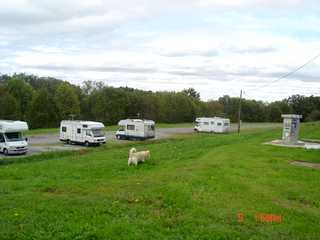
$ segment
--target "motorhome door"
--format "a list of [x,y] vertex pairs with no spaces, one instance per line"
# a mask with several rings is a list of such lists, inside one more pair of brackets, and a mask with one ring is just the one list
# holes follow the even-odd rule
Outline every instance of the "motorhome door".
[[84,133],[85,135],[85,130],[84,130],[80,127],[78,126],[76,130],[76,141],[79,142],[84,142],[85,140]]

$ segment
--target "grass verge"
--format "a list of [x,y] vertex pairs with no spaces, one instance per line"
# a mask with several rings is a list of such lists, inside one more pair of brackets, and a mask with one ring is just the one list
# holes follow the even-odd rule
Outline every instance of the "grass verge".
[[[318,150],[295,149],[265,145],[261,144],[281,136],[281,129],[261,130],[225,135],[195,134],[151,142],[116,144],[83,152],[33,156],[18,164],[13,163],[0,166],[0,235],[2,239],[247,239],[317,239],[320,234],[320,193],[319,189],[320,171],[288,164],[293,160],[302,160],[312,162],[320,162]],[[151,151],[151,159],[135,168],[127,166],[128,149],[132,146]],[[303,125],[301,135],[306,138],[320,139],[319,122],[314,125]],[[283,217],[281,222],[259,222],[254,217],[260,213],[273,214]],[[239,222],[238,213],[243,213],[244,220]]]

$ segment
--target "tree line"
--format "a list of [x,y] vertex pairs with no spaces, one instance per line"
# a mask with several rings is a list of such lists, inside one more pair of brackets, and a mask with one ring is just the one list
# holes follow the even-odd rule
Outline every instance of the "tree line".
[[[146,91],[125,87],[116,88],[104,85],[102,82],[86,81],[80,86],[72,84],[66,81],[48,77],[39,77],[32,75],[22,74],[4,75],[0,76],[0,119],[24,120],[28,122],[31,128],[46,128],[59,126],[60,121],[64,119],[70,119],[72,115],[76,119],[100,121],[108,125],[115,124],[121,119],[130,118],[144,118],[166,123],[193,122],[196,117],[207,116],[219,116],[228,118],[236,122],[239,103],[239,98],[231,97],[227,95],[215,100],[204,101],[200,100],[200,94],[192,88],[186,89],[180,92],[171,92],[167,91],[157,92]],[[286,113],[303,114],[303,121],[313,121],[320,120],[320,97],[294,95],[280,101],[267,102],[246,99],[242,99],[242,121],[249,122],[282,122],[281,114]]]

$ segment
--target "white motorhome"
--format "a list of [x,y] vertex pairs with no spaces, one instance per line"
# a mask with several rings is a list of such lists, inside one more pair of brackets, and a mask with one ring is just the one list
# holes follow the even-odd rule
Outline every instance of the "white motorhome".
[[103,131],[104,127],[105,127],[103,123],[100,122],[86,121],[64,120],[62,120],[60,126],[60,141],[67,142],[65,143],[70,143],[85,144],[86,146],[93,145],[98,145],[106,143],[106,139],[105,135]]
[[145,140],[143,139],[154,138],[155,136],[155,122],[151,120],[131,119],[128,119],[124,120],[120,120],[118,124],[119,125],[119,129],[116,133],[116,138],[120,140],[120,139]]
[[230,131],[230,119],[217,117],[210,118],[206,117],[196,118],[194,130],[198,132],[205,132],[224,133]]
[[18,121],[0,120],[0,152],[4,153],[5,155],[14,154],[25,154],[28,150],[28,145],[27,140],[28,139],[23,136],[23,132],[28,130],[28,125],[27,123],[22,121]]

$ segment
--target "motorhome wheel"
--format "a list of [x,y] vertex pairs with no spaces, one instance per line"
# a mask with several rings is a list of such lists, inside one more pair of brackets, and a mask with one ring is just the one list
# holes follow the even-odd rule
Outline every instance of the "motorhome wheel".
[[4,149],[3,153],[5,154],[3,155],[7,155],[5,156],[9,155],[9,153],[7,149]]

